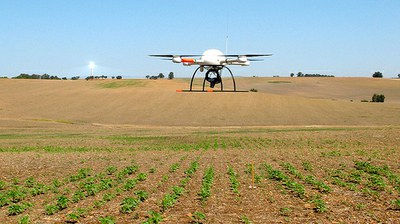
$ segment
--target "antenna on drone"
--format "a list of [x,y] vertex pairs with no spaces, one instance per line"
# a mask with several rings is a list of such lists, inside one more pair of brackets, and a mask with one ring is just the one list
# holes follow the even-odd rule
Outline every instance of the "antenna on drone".
[[229,33],[228,30],[229,32],[228,27],[229,29],[228,24],[229,26],[228,20],[229,16],[228,18],[228,13],[227,11],[226,26],[226,33],[225,48],[225,54],[228,55],[228,45],[229,35],[228,35]]

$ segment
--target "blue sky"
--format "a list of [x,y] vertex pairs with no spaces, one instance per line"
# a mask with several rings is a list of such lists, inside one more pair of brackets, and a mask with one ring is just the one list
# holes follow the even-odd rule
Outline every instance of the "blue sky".
[[62,76],[89,75],[88,63],[93,60],[96,64],[95,73],[136,77],[173,71],[177,77],[189,77],[196,67],[186,67],[146,56],[150,54],[199,54],[210,48],[216,48],[225,51],[225,36],[229,36],[228,53],[272,53],[274,57],[268,58],[262,62],[253,62],[250,67],[230,67],[236,74],[247,76],[270,76],[274,75],[287,76],[292,72],[331,74],[338,76],[371,76],[373,72],[380,71],[387,77],[396,77],[400,72],[400,0],[330,0],[232,1],[203,1],[159,0],[148,1],[120,0],[67,0],[0,0],[0,76],[15,76],[21,73],[49,74]]

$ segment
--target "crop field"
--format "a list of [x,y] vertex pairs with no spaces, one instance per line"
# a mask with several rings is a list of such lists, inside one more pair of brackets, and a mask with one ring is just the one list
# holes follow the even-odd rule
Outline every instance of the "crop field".
[[[276,222],[299,223],[309,222],[322,223],[400,223],[400,127],[298,127],[230,128],[150,128],[114,127],[111,132],[109,127],[77,127],[71,124],[57,123],[44,128],[0,129],[0,223],[272,223]],[[71,128],[56,128],[60,126]]]

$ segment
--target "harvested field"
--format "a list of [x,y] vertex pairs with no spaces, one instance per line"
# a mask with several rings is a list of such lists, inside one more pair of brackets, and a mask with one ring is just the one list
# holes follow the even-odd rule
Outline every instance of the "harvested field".
[[[356,95],[366,95],[370,79],[358,81],[353,94],[340,92],[350,86],[348,79],[317,79],[326,87],[318,87],[313,79],[281,79],[279,84],[275,79],[241,79],[243,86],[259,88],[259,93],[229,94],[183,94],[172,92],[182,84],[182,80],[154,82],[147,80],[116,83],[109,82],[53,82],[29,80],[0,80],[0,174],[0,223],[15,223],[29,219],[31,223],[106,223],[110,221],[117,223],[196,223],[274,223],[278,222],[301,223],[396,223],[400,222],[400,148],[398,109],[399,105],[398,80],[383,80],[379,87],[389,100],[382,104],[356,102]],[[318,88],[326,88],[327,83],[342,83],[338,91],[325,94]],[[264,85],[287,85],[296,82],[296,87],[281,87],[293,90],[287,92],[275,87],[269,89]],[[245,106],[238,109],[234,101]],[[308,89],[319,94],[316,98]],[[293,88],[298,88],[299,94],[295,94]],[[237,114],[228,110],[237,108]],[[208,110],[218,113],[209,115]]]

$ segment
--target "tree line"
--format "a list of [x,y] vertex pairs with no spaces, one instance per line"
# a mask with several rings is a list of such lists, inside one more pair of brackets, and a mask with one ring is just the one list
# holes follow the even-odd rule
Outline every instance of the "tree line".
[[[330,75],[316,74],[303,74],[302,72],[298,72],[296,75],[298,77],[335,77],[334,75]],[[295,75],[294,73],[291,73],[290,76],[292,77],[296,76]]]
[[[144,76],[147,78],[145,79],[150,79],[155,80],[160,78],[161,79],[165,78],[164,74],[163,73],[159,73],[156,77],[156,75],[148,75]],[[172,72],[171,71],[168,75],[168,79],[170,79],[170,80],[174,78],[174,73]]]

